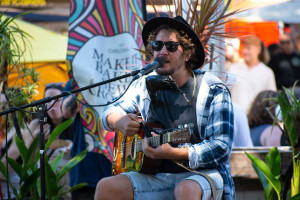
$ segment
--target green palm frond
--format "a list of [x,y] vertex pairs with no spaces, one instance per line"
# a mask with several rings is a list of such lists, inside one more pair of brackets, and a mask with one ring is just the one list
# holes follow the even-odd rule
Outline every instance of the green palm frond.
[[[32,100],[37,91],[36,88],[38,86],[39,74],[35,69],[28,67],[23,59],[25,58],[23,56],[26,50],[30,55],[30,50],[31,46],[30,42],[31,36],[20,28],[16,22],[17,19],[31,12],[26,12],[18,15],[14,17],[5,16],[2,11],[0,14],[0,91],[4,91],[6,98],[8,102],[6,107],[17,107],[22,105],[27,104]],[[16,116],[18,121],[22,128],[24,127],[24,119],[31,120],[31,115],[27,113],[23,112],[17,112]],[[17,73],[19,85],[13,84],[13,87],[9,88],[7,83],[8,77],[12,73]],[[9,121],[10,127],[12,124],[11,119]]]

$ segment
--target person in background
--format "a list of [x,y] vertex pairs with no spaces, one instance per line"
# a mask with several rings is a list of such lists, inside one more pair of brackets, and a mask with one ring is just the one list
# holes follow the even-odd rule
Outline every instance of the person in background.
[[[58,156],[61,152],[65,152],[63,158],[59,164],[59,169],[63,167],[71,158],[71,152],[74,128],[72,124],[64,130],[58,137],[55,141],[53,141],[46,153],[47,153],[49,161],[50,162]],[[66,120],[63,116],[61,111],[62,97],[57,100],[53,100],[47,103],[47,121],[44,125],[45,141],[49,138],[50,134],[54,129],[55,127],[59,125]],[[29,125],[29,129],[31,133],[24,134],[23,138],[26,142],[28,146],[30,145],[33,140],[40,132],[40,128],[39,119],[33,119]],[[63,89],[63,83],[50,83],[45,86],[44,98],[58,95],[62,93]],[[66,174],[59,182],[60,185],[64,184],[64,192],[70,188],[69,183],[69,174]],[[72,194],[68,193],[62,197],[67,200],[71,199],[71,195]]]
[[245,112],[239,105],[234,102],[233,102],[234,118],[234,129],[233,142],[232,146],[233,148],[240,147],[253,147],[253,144],[250,133],[250,130],[246,113]]
[[[60,152],[65,152],[62,160],[59,164],[60,168],[64,166],[70,159],[70,150],[72,146],[73,132],[73,127],[72,125],[68,127],[58,137],[52,144],[48,150],[47,153],[49,161],[50,163]],[[51,132],[56,126],[60,124],[65,120],[62,115],[61,108],[62,99],[58,99],[57,101],[53,100],[47,104],[47,122],[44,124],[43,129],[45,136],[46,141],[49,137]],[[29,148],[33,141],[40,133],[40,126],[39,119],[35,118],[28,125],[28,127],[21,130],[22,137],[26,147]],[[58,95],[62,93],[63,89],[62,83],[51,83],[46,85],[45,89],[44,98]],[[20,156],[20,153],[17,147],[14,139],[15,135],[15,131],[13,131],[12,141],[8,149],[8,157],[12,158],[17,160]],[[68,175],[66,175],[61,179],[60,184],[65,184],[64,189],[65,191],[69,189],[69,182]],[[15,172],[11,172],[12,175],[17,175],[10,181],[18,180],[18,185],[20,180],[18,176]],[[71,199],[71,194],[67,193],[64,197],[65,200]],[[5,156],[1,160],[5,162]]]
[[235,39],[225,39],[225,70],[228,71],[231,65],[231,64],[242,61],[239,55],[240,40],[237,38],[233,38]]
[[275,43],[273,43],[268,46],[268,50],[270,55],[270,59],[274,56],[281,52],[281,50],[279,46],[279,44]]
[[[245,112],[238,104],[233,101],[232,102],[234,113],[234,129],[233,142],[232,147],[253,147],[253,144],[250,135],[250,128],[249,128],[247,116]],[[230,90],[235,83],[236,80],[236,76],[232,74],[226,73],[225,72],[226,78],[222,80],[226,85],[229,90]]]
[[283,146],[287,145],[286,139],[282,133],[281,128],[278,124],[273,125],[275,114],[275,109],[277,105],[276,100],[271,100],[278,97],[278,92],[267,90],[268,91],[263,91],[259,93],[252,105],[250,111],[248,115],[248,120],[250,128],[251,136],[254,146]]
[[[111,163],[106,156],[100,153],[88,150],[88,146],[90,140],[90,135],[84,132],[78,105],[79,104],[74,97],[70,95],[63,99],[63,103],[61,108],[64,117],[68,119],[75,116],[73,123],[74,123],[73,146],[71,150],[71,157],[74,157],[78,154],[84,150],[87,150],[86,156],[83,160],[70,170],[70,185],[71,187],[77,184],[84,183],[88,183],[85,187],[72,191],[72,200],[94,200],[94,196],[96,187],[98,181],[105,177],[111,176],[112,172],[112,167]],[[73,87],[73,79],[70,79],[66,84],[64,91],[71,91]]]
[[[7,149],[7,156],[19,162],[21,162],[19,151],[15,143],[14,138],[16,134],[15,128],[13,127],[9,129],[8,130],[7,137],[8,145],[6,145],[6,134],[5,136],[6,128],[6,121],[4,116],[1,116],[0,121],[1,119],[1,145],[0,143],[1,149],[0,158],[1,160],[4,164],[6,167],[6,147]],[[8,199],[8,192],[10,193],[10,198],[15,198],[11,187],[9,187],[9,191],[8,191],[7,186],[7,181],[5,177],[0,172],[0,177],[1,187],[0,194],[2,194],[2,198],[4,199]],[[12,169],[10,165],[8,165],[9,180],[13,187],[18,191],[19,191],[19,185],[20,179],[17,173]],[[7,101],[6,97],[4,93],[1,93],[1,104],[0,111],[3,111],[7,109]]]
[[[281,50],[281,52],[277,54],[272,57],[269,63],[269,65],[274,72],[276,80],[276,84],[278,89],[282,89],[283,86],[287,88],[292,87],[296,81],[300,79],[300,55],[299,53],[295,51],[293,43],[292,43],[290,35],[286,34],[281,34],[279,38],[280,42],[279,41],[279,46]],[[300,80],[297,85],[299,86],[300,84]]]
[[273,71],[267,66],[263,63],[266,59],[260,60],[261,58],[265,58],[265,52],[262,48],[262,43],[260,39],[256,36],[250,36],[242,40],[243,46],[243,54],[244,62],[239,62],[232,65],[228,71],[228,73],[235,75],[238,78],[231,88],[232,100],[236,103],[243,108],[244,111],[248,114],[251,105],[258,93],[265,90],[271,90],[276,91],[276,85]]
[[295,34],[294,39],[295,37],[295,50],[298,52],[296,53],[300,53],[300,33],[296,33],[298,34]]
[[262,40],[260,43],[261,43],[261,51],[259,55],[258,56],[259,61],[266,65],[268,65],[268,64],[270,60],[271,56],[268,49],[264,44]]

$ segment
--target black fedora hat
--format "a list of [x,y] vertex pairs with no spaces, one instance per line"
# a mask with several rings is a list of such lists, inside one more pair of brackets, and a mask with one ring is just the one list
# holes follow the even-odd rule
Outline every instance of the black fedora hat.
[[144,25],[144,27],[142,31],[142,36],[145,47],[148,43],[148,38],[150,33],[162,25],[167,25],[171,28],[173,28],[179,31],[181,30],[185,32],[192,40],[195,45],[196,49],[195,55],[194,56],[194,60],[196,60],[196,66],[193,66],[193,69],[201,68],[204,62],[205,56],[204,50],[199,38],[190,25],[180,16],[176,16],[175,18],[161,17],[157,17],[150,20]]

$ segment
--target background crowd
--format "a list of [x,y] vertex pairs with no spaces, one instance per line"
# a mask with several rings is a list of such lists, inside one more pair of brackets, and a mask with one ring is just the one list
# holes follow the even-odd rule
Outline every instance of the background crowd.
[[[237,38],[226,40],[226,48],[225,52],[226,62],[226,72],[231,80],[227,80],[228,84],[230,88],[235,110],[235,131],[234,136],[235,138],[234,147],[269,146],[284,146],[288,145],[287,139],[283,133],[283,126],[280,120],[280,109],[275,100],[283,87],[292,89],[295,83],[295,96],[298,96],[299,90],[300,68],[299,36],[292,37],[286,33],[282,33],[279,38],[279,44],[274,43],[266,47],[263,42],[259,37],[252,35],[238,39]],[[247,143],[245,138],[251,138]]]

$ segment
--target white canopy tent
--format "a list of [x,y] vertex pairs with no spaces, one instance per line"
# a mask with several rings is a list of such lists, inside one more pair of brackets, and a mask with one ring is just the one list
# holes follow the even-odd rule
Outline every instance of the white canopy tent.
[[234,18],[244,18],[248,20],[246,21],[280,21],[284,23],[291,24],[300,24],[300,0],[291,0],[289,1],[269,6],[266,6],[257,8],[253,8],[242,12],[238,14],[234,15]]

